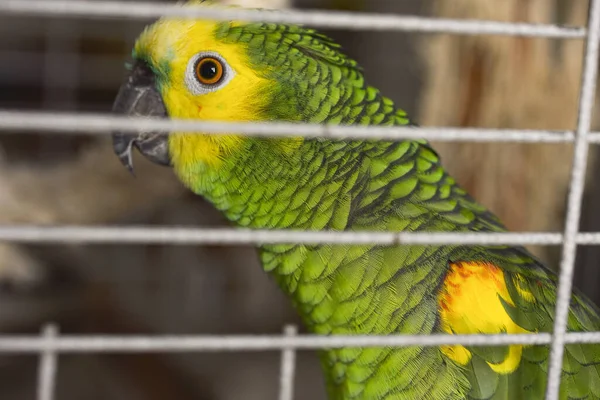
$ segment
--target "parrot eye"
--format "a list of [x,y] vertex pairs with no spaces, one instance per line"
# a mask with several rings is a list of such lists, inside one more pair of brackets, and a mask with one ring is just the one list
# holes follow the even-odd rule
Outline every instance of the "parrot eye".
[[223,72],[224,68],[220,61],[214,58],[210,57],[199,59],[196,63],[195,71],[198,81],[206,85],[210,85],[217,84],[221,80],[223,76]]
[[189,90],[196,95],[202,95],[219,89],[227,84],[234,77],[234,71],[219,54],[212,52],[203,52],[196,55],[189,60],[186,71],[185,82]]

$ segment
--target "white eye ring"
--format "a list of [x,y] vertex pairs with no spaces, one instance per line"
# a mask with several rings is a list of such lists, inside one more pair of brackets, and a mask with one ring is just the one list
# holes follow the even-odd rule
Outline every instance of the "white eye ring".
[[[215,52],[208,51],[199,53],[193,56],[188,62],[185,73],[185,84],[190,92],[195,95],[203,95],[217,90],[228,84],[235,75],[235,72],[224,59],[221,55]],[[213,84],[206,84],[201,82],[198,78],[196,73],[196,69],[199,62],[207,58],[211,58],[219,61],[222,67],[222,76],[218,81]]]

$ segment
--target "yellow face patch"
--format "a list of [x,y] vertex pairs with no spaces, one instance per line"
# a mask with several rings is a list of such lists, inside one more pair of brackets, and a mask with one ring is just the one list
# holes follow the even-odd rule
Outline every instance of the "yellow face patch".
[[[136,44],[136,53],[144,55],[152,65],[158,69],[157,73],[166,75],[157,77],[164,103],[171,118],[180,119],[196,119],[216,121],[254,121],[261,118],[259,111],[269,99],[259,95],[273,83],[261,76],[252,68],[246,52],[242,45],[223,42],[215,38],[215,31],[221,22],[198,20],[165,19],[159,21],[150,27],[141,35]],[[176,171],[184,180],[193,164],[203,163],[211,167],[218,166],[223,159],[236,150],[243,141],[242,137],[234,134],[228,135],[214,135],[194,134],[187,132],[178,132],[170,135],[169,141],[170,155]],[[233,78],[216,90],[201,94],[192,93],[186,83],[186,71],[191,60],[199,53],[217,53],[233,72]]]
[[[531,333],[516,324],[508,314],[501,303],[500,298],[512,305],[515,305],[509,295],[502,270],[491,263],[479,262],[458,262],[450,264],[450,269],[445,279],[439,299],[439,303],[442,328],[445,332],[455,334],[468,334],[487,333],[491,334],[508,333],[512,334],[521,333]],[[509,373],[514,371],[520,363],[523,345],[512,345],[504,362],[496,364],[487,363],[496,373]],[[468,363],[472,355],[464,346],[443,346],[442,351],[450,358],[460,364],[464,365]],[[524,294],[524,298],[529,301],[533,297],[530,293],[518,288]]]

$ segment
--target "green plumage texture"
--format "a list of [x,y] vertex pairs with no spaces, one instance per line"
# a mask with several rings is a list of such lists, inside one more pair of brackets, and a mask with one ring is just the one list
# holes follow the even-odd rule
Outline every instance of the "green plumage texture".
[[[237,225],[255,228],[355,231],[450,231],[501,232],[505,230],[497,218],[469,196],[440,165],[439,158],[426,141],[335,141],[323,139],[305,139],[297,149],[285,152],[276,139],[248,138],[232,156],[224,159],[218,170],[197,165],[198,181],[193,190],[209,200]],[[320,334],[418,334],[441,333],[439,293],[453,261],[486,261],[501,268],[514,305],[503,302],[508,313],[517,324],[528,331],[551,332],[557,278],[523,248],[502,246],[403,246],[291,245],[262,245],[259,250],[263,266],[291,298],[309,329]],[[293,26],[255,23],[240,26],[222,22],[214,35],[222,43],[237,43],[245,48],[255,69],[277,83],[262,94],[270,98],[269,106],[261,110],[262,119],[321,123],[393,126],[411,124],[404,112],[366,83],[357,64],[341,53],[335,43],[314,31]],[[510,374],[495,373],[486,362],[499,363],[507,357],[508,347],[471,347],[472,357],[465,366],[451,360],[437,347],[413,347],[403,348],[335,349],[320,353],[330,399],[543,399],[545,390],[549,353],[548,346],[525,347],[518,369]],[[566,346],[561,385],[561,399],[600,399],[600,349],[597,345],[575,344]],[[600,331],[600,320],[596,307],[578,293],[572,300],[568,327],[570,331]],[[523,289],[534,294],[534,303],[523,297]]]

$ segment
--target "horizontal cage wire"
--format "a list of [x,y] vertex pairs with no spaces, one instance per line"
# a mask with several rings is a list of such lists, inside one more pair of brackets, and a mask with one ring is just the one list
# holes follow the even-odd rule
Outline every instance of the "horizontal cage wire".
[[100,1],[88,2],[84,1],[4,0],[0,3],[0,12],[7,13],[46,16],[101,18],[147,19],[160,17],[201,18],[221,20],[240,20],[309,25],[314,27],[339,28],[358,30],[392,30],[417,32],[471,34],[490,34],[558,38],[585,38],[587,34],[586,28],[522,23],[505,23],[489,21],[472,21],[387,15],[376,15],[367,13],[323,11],[285,11],[205,8],[191,7],[184,8],[171,3],[134,3],[114,1]]
[[[307,231],[281,230],[262,230],[227,228],[192,228],[143,226],[139,227],[67,226],[0,226],[0,240],[9,242],[34,243],[155,244],[170,244],[185,245],[194,244],[217,245],[268,244],[348,244],[363,245],[367,244],[380,245],[416,244],[439,245],[451,244],[474,245],[560,245],[564,242],[564,235],[559,233],[537,233],[533,232],[521,233],[511,232],[493,233],[483,232],[479,233],[409,232]],[[600,245],[600,233],[577,233],[575,237],[576,243],[582,245]]]
[[[444,141],[545,143],[573,143],[577,132],[569,131],[495,129],[430,127],[416,127],[410,126],[398,127],[334,125],[301,123],[265,122],[222,122],[187,119],[164,119],[148,117],[126,117],[107,114],[87,114],[10,111],[0,111],[0,130],[17,130],[25,133],[54,132],[76,135],[108,135],[113,129],[125,132],[136,132],[150,129],[164,131],[183,131],[193,133],[201,132],[215,134],[226,134],[233,131],[250,136],[279,137],[324,137],[332,139],[378,139],[382,140],[421,139]],[[600,132],[590,132],[584,139],[591,143],[600,143]]]
[[203,9],[163,3],[145,3],[19,0],[2,0],[0,4],[0,13],[66,17],[143,19],[164,16],[188,18],[231,19],[302,24],[319,27],[365,30],[387,30],[476,35],[504,35],[586,40],[577,129],[573,131],[561,131],[428,128],[414,127],[390,128],[278,123],[233,123],[180,120],[133,119],[106,115],[0,111],[0,131],[11,129],[26,132],[58,132],[76,134],[105,134],[112,130],[137,131],[148,129],[171,131],[200,131],[218,134],[234,130],[247,135],[377,139],[425,139],[451,141],[558,143],[574,143],[574,159],[569,190],[564,233],[504,233],[500,234],[333,232],[259,231],[237,229],[196,229],[133,227],[48,227],[0,226],[0,240],[20,242],[222,244],[290,243],[399,244],[540,244],[563,246],[553,334],[449,335],[335,336],[297,335],[296,326],[287,326],[282,335],[238,336],[145,336],[125,337],[59,335],[57,327],[50,325],[44,328],[40,337],[0,335],[0,353],[40,353],[37,399],[52,400],[56,374],[58,353],[103,352],[278,350],[282,351],[279,396],[281,400],[292,400],[296,350],[351,347],[467,345],[471,346],[521,344],[549,344],[551,348],[549,375],[546,399],[557,400],[564,345],[570,343],[600,343],[600,332],[566,333],[567,315],[572,286],[576,245],[600,244],[600,233],[579,233],[578,228],[589,144],[600,143],[600,132],[590,132],[591,119],[598,65],[598,49],[600,38],[600,0],[591,0],[587,28],[485,21],[473,21],[337,12],[295,11],[284,12],[235,9]]
[[[466,335],[450,334],[420,335],[335,335],[326,336],[305,334],[294,336],[290,334],[286,336],[278,335],[195,335],[191,336],[177,335],[144,336],[130,335],[126,337],[95,335],[91,336],[63,335],[54,335],[50,341],[47,336],[0,336],[0,353],[4,354],[52,352],[65,353],[112,353],[116,352],[129,353],[170,351],[175,352],[257,351],[278,350],[311,350],[353,347],[421,346],[428,347],[446,345],[485,346],[498,346],[519,344],[530,345],[546,345],[552,343],[552,335],[548,333],[529,334],[470,334]],[[565,335],[565,343],[600,343],[600,332],[570,332]]]

